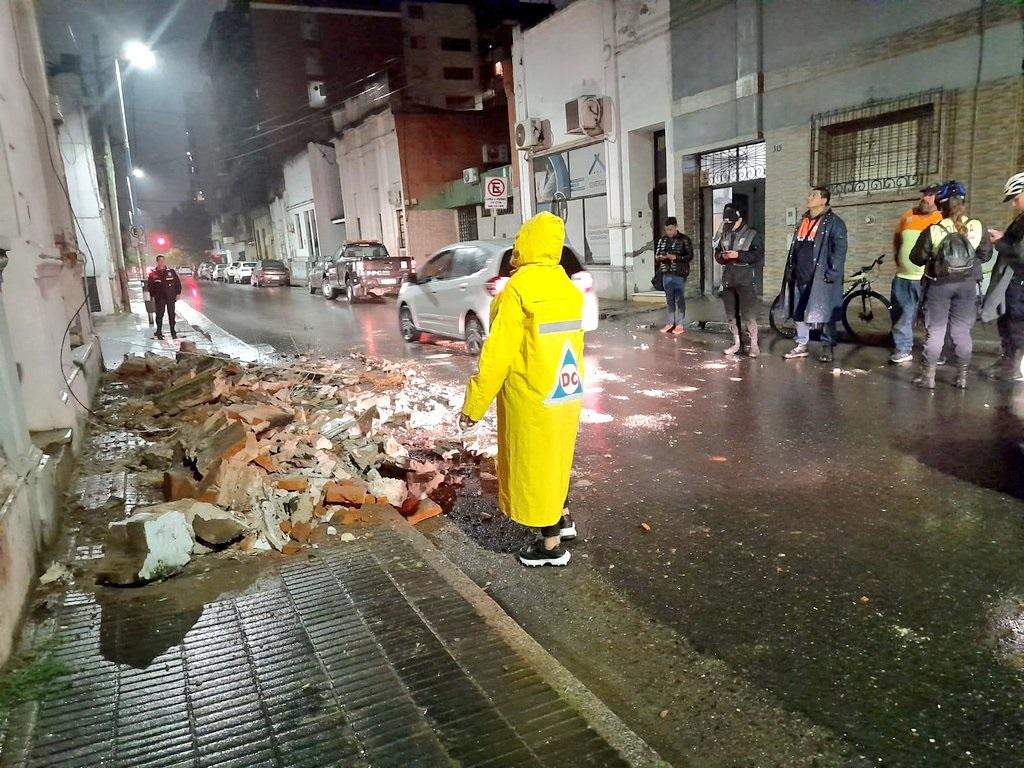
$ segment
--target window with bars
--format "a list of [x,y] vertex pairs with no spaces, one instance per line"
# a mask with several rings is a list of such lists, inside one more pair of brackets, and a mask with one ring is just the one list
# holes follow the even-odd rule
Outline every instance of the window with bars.
[[764,178],[766,170],[766,143],[758,143],[709,152],[699,156],[700,182],[701,187],[711,187]]
[[920,187],[939,171],[939,145],[941,110],[941,91],[935,90],[897,100],[869,103],[857,108],[815,115],[812,122],[811,175],[814,185],[826,186],[838,194],[900,189]]
[[478,234],[478,223],[476,206],[462,206],[457,209],[458,239],[461,242],[479,239]]

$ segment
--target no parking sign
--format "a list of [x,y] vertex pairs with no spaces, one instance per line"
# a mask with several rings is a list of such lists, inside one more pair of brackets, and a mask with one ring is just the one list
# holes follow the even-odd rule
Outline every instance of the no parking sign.
[[484,208],[487,210],[503,210],[507,207],[508,187],[508,181],[503,177],[485,177],[484,182]]

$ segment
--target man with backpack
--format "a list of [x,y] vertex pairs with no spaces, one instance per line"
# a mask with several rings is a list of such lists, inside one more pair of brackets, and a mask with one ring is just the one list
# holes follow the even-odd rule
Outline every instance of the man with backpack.
[[972,354],[971,332],[977,316],[977,286],[982,279],[982,264],[992,257],[992,246],[988,233],[981,222],[968,216],[966,210],[966,188],[960,181],[951,180],[942,184],[935,194],[935,200],[943,219],[923,230],[910,254],[911,262],[924,268],[923,288],[927,337],[921,374],[914,380],[917,385],[927,389],[935,389],[936,370],[948,330],[957,361],[957,373],[954,385],[962,389],[967,388],[967,377]]

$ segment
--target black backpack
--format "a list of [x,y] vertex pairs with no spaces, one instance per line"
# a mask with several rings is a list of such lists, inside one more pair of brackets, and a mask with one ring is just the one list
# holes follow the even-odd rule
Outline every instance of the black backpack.
[[933,258],[933,273],[935,277],[941,278],[953,276],[966,277],[973,273],[976,263],[976,253],[975,249],[966,236],[954,230],[951,232],[942,227],[947,234],[935,250]]

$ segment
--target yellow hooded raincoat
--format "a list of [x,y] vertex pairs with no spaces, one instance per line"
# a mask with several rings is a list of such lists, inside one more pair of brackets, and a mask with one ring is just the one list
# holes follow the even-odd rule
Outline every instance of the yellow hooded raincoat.
[[515,240],[517,270],[491,305],[490,331],[481,353],[478,372],[468,383],[463,413],[475,421],[482,418],[495,396],[498,400],[498,448],[499,506],[503,513],[524,526],[541,527],[558,523],[567,493],[583,398],[583,296],[559,265],[564,241],[564,221],[546,211],[526,221]]

